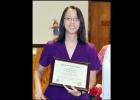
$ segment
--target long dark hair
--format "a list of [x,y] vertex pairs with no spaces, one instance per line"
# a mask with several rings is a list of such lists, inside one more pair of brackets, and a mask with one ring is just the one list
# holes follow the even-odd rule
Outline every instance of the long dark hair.
[[76,10],[78,18],[80,22],[80,26],[77,32],[78,36],[78,42],[83,43],[85,44],[86,42],[86,35],[85,24],[82,12],[81,11],[78,7],[72,6],[68,6],[70,7],[66,7],[63,12],[61,18],[59,27],[59,31],[60,33],[57,39],[58,42],[61,42],[65,40],[65,31],[64,22],[64,18],[65,14],[69,8],[74,9]]

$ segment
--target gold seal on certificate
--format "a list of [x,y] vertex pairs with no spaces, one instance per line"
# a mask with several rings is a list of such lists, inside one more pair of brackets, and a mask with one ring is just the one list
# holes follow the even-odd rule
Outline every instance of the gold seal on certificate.
[[54,63],[52,67],[51,77],[50,78],[50,85],[58,86],[62,87],[64,85],[62,84],[69,86],[67,87],[74,86],[78,89],[81,90],[88,91],[89,81],[89,63],[78,62],[72,61],[68,61],[63,59],[55,58],[54,59]]

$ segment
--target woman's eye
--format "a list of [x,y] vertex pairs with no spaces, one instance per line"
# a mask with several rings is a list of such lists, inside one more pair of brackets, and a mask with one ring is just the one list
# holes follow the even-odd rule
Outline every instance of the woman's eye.
[[68,21],[72,20],[70,19],[72,18],[67,18]]

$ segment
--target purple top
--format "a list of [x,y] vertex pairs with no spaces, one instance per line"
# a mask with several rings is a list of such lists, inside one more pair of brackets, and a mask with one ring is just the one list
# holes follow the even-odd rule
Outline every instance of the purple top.
[[[40,58],[39,63],[43,66],[48,66],[49,64],[53,64],[53,56],[54,56],[58,58],[74,61],[77,61],[90,63],[89,68],[91,70],[99,70],[101,65],[100,64],[95,47],[93,44],[89,43],[85,44],[85,45],[81,43],[78,43],[72,56],[71,59],[69,58],[66,47],[64,42],[61,43],[59,42],[50,41],[45,45]],[[45,93],[45,97],[46,95],[49,100],[71,100],[75,99],[82,100],[88,100],[88,94],[86,93],[81,96],[78,97],[74,96],[67,92],[67,90],[65,88],[52,86],[49,85],[46,90]]]

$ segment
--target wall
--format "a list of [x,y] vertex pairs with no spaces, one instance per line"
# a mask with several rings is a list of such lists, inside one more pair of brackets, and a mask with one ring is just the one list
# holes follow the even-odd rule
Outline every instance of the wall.
[[[80,8],[83,14],[85,20],[86,32],[88,29],[87,30],[88,26],[88,1],[33,1],[33,17],[32,15],[33,19],[33,44],[44,44],[49,40],[54,38],[53,31],[49,28],[52,26],[53,22],[54,18],[55,19],[59,22],[63,11],[67,6],[74,5]],[[89,36],[87,35],[86,35],[87,37]]]
[[89,26],[88,24],[89,28],[89,41],[95,44],[97,51],[99,52],[103,46],[109,43],[110,43],[110,33],[111,35],[110,30],[111,14],[111,3],[109,2],[104,2],[90,1],[89,4]]
[[[95,1],[89,1],[89,26],[88,24],[89,30],[89,41],[95,44],[97,52],[99,52],[102,48],[105,45],[109,43],[110,43],[110,33],[111,35],[110,30],[111,30],[110,27],[111,23],[110,25],[111,19],[111,2]],[[100,70],[97,75],[97,81],[98,83],[102,83],[102,70]]]

